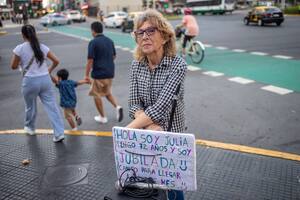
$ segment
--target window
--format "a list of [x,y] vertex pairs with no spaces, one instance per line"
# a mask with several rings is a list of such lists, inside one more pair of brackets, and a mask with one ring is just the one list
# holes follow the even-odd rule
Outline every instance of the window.
[[187,3],[187,7],[195,7],[200,6],[198,7],[205,6],[210,6],[219,5],[221,4],[221,0],[203,0],[205,1],[201,1],[191,2]]

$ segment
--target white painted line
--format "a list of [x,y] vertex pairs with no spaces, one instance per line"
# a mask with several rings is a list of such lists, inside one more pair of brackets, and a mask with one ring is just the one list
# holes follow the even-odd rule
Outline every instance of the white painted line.
[[120,46],[116,45],[115,48],[123,48]]
[[240,53],[245,52],[246,52],[246,50],[240,49],[233,49],[232,51]]
[[250,52],[250,54],[262,56],[268,55],[268,53],[260,52]]
[[188,70],[193,71],[197,71],[201,70],[201,68],[190,65],[187,66]]
[[71,37],[77,38],[85,41],[90,41],[90,39],[85,37],[77,36],[78,35],[69,34],[61,32],[54,30],[49,30],[49,32],[53,32],[64,35]]
[[225,74],[213,71],[206,71],[208,72],[203,72],[203,74],[208,75],[214,77],[222,76]]
[[[43,34],[50,33],[49,31],[38,31],[35,33],[39,34]],[[19,32],[14,32],[16,33],[12,33],[9,35],[20,35],[23,33]]]
[[5,25],[4,23],[4,28],[14,28],[21,27],[24,25],[20,24],[9,24]]
[[288,94],[293,92],[294,91],[283,88],[270,85],[269,86],[265,86],[261,88],[261,89],[275,93],[282,95]]
[[121,49],[125,51],[130,51],[130,49],[126,47],[122,48]]
[[217,47],[214,48],[221,50],[224,50],[229,49],[227,47],[219,46]]
[[276,58],[285,59],[291,59],[294,57],[289,56],[279,55],[275,55],[272,57]]
[[132,50],[129,52],[133,53],[136,51]]
[[235,82],[242,84],[247,84],[255,82],[252,80],[239,77],[233,77],[235,78],[231,78],[227,80]]
[[212,45],[208,44],[204,44],[205,47],[212,47]]

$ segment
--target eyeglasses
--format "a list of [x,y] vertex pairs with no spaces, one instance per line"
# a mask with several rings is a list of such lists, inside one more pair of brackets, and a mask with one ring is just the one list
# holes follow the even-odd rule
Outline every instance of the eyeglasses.
[[148,37],[149,37],[153,35],[157,29],[156,27],[149,27],[147,28],[143,30],[144,29],[139,29],[133,32],[136,38],[137,39],[141,39],[144,35],[145,32]]

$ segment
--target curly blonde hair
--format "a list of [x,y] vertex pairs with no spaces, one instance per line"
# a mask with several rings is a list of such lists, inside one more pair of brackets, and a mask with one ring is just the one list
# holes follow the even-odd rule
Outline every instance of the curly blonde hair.
[[[164,52],[164,56],[169,56],[174,57],[176,54],[176,49],[175,34],[173,29],[170,23],[164,18],[162,14],[157,11],[152,9],[147,9],[144,13],[137,17],[134,24],[134,32],[138,29],[147,21],[152,25],[157,28],[157,29],[161,34],[163,38],[166,42],[163,48]],[[134,57],[137,61],[141,61],[145,59],[146,55],[143,53],[141,48],[137,45],[137,46],[134,53]]]

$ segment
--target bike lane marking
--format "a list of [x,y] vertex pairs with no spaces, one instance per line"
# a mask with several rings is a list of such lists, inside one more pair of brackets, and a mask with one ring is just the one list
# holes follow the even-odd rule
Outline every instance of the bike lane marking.
[[[198,139],[196,139],[196,144],[199,145],[209,147],[222,149],[240,152],[259,155],[264,156],[279,158],[285,159],[288,160],[300,161],[300,155],[289,153],[278,151],[265,149],[234,144],[229,143],[225,143],[214,141]],[[67,135],[78,136],[89,136],[108,137],[112,137],[112,132],[108,131],[104,132],[98,131],[93,131],[81,130],[77,131],[65,130],[65,134]],[[24,130],[22,129],[17,129],[13,130],[4,130],[0,131],[0,135],[9,134],[14,134],[18,135],[19,134],[24,135],[26,134]],[[37,135],[48,134],[53,134],[53,130],[51,129],[36,129]],[[35,137],[33,136],[29,136],[28,134],[28,137]]]
[[[240,77],[256,81],[264,84],[300,92],[300,60],[292,60],[280,59],[269,56],[255,55],[245,52],[235,52],[227,49],[221,50],[212,47],[210,48],[206,48],[205,53],[205,58],[201,64],[193,64],[193,67],[198,67],[208,71],[215,71],[231,77]],[[129,34],[120,33],[108,31],[104,32],[113,40],[115,44],[123,48],[128,48],[131,53],[135,46],[135,42]],[[60,32],[75,35],[91,39],[92,37],[89,29],[80,27],[69,26],[67,27],[58,27],[50,28]],[[192,64],[191,60],[188,57],[186,60],[189,66]]]
[[229,78],[228,80],[230,81],[239,83],[245,85],[245,84],[254,83],[254,81],[252,80],[239,77],[235,77],[233,78]]
[[288,94],[293,92],[293,91],[286,89],[270,85],[269,86],[265,86],[261,88],[261,89],[275,93],[282,95]]

